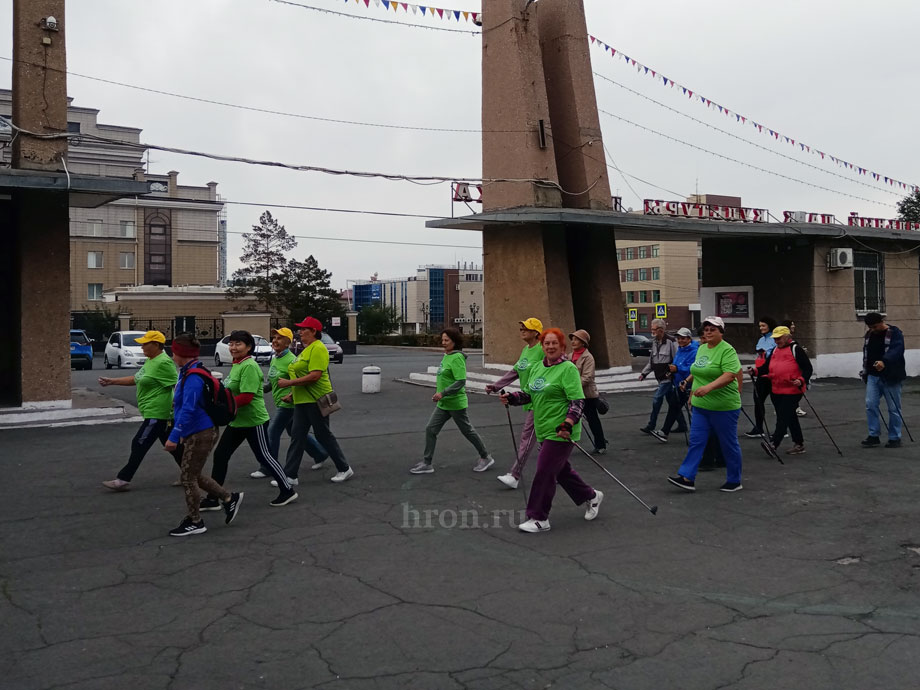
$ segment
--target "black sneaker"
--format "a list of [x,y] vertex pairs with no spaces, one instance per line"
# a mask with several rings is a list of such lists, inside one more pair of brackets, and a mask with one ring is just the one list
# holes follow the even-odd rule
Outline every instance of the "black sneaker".
[[758,438],[764,435],[762,431],[755,428],[744,434],[747,438]]
[[668,435],[661,431],[652,430],[651,435],[662,443],[668,443]]
[[169,535],[179,537],[203,533],[207,531],[203,521],[194,522],[186,516],[177,528],[170,530]]
[[743,489],[743,487],[741,483],[726,482],[718,489],[722,492],[736,492]]
[[218,511],[222,509],[221,501],[216,498],[207,497],[202,499],[201,498],[199,509],[202,512],[207,512]]
[[232,523],[235,518],[244,495],[242,492],[231,493],[231,497],[229,501],[223,503],[223,508],[226,515],[225,522],[228,525]]
[[871,435],[861,442],[861,447],[875,447],[880,445],[880,440],[878,436],[871,436]]
[[675,475],[667,478],[670,483],[686,491],[691,492],[695,492],[695,482],[680,475]]
[[888,440],[884,447],[887,448],[901,448],[901,439],[891,439],[893,440]]
[[294,501],[298,498],[298,494],[293,489],[287,490],[282,490],[278,496],[270,502],[270,505],[277,507],[286,505]]
[[639,428],[640,432],[650,435],[652,435],[653,431],[653,429],[647,426],[646,426]]

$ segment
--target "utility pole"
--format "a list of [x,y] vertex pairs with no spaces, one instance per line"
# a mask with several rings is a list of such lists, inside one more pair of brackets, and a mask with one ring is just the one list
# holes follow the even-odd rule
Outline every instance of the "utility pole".
[[477,316],[480,310],[479,304],[474,303],[470,303],[469,307],[472,319],[471,318],[472,326],[472,332],[476,331]]

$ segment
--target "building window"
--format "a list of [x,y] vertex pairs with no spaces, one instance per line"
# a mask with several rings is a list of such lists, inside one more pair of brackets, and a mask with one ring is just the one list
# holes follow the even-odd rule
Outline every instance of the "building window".
[[703,277],[703,271],[702,266],[699,266],[697,271],[698,275],[698,281],[702,281]]
[[616,252],[616,257],[618,261],[624,260],[623,259],[623,254],[621,249],[617,249]]
[[103,283],[89,283],[88,286],[87,299],[90,301],[99,301],[102,299]]
[[95,219],[91,219],[86,221],[88,230],[88,234],[92,236],[99,237],[103,236],[103,227],[104,223],[103,220]]
[[631,260],[635,258],[635,248],[631,247],[630,247],[626,249],[626,258],[627,260]]
[[99,251],[91,251],[87,253],[87,268],[92,269],[99,269],[103,268],[103,252]]
[[635,303],[635,292],[633,291],[627,291],[626,295],[626,299],[627,303]]
[[660,247],[660,246],[656,244],[657,245],[652,245],[652,257],[655,258],[659,257]]
[[79,134],[81,130],[81,125],[79,122],[75,122],[67,121],[67,133],[74,133]]
[[660,267],[653,267],[651,270],[651,279],[654,280],[660,280]]
[[633,269],[629,269],[627,270],[626,271],[626,282],[633,282],[635,279],[635,273]]
[[648,247],[646,246],[640,246],[638,249],[638,255],[639,259],[644,259],[648,257]]
[[163,225],[158,224],[154,225],[151,225],[149,229],[151,235],[165,235],[166,231],[166,227]]
[[639,277],[638,278],[639,281],[647,281],[648,279],[648,273],[647,269],[643,268],[642,268],[638,270]]
[[123,238],[136,238],[136,227],[134,221],[126,221],[122,220],[124,221],[120,221],[120,232],[119,236]]
[[119,254],[119,267],[122,269],[135,269],[135,254],[132,252],[123,252]]
[[661,300],[661,294],[660,290],[653,290],[652,293],[652,301],[656,303],[660,302]]
[[151,264],[166,264],[166,259],[165,255],[159,254],[152,254],[148,257]]
[[885,313],[884,279],[884,255],[879,253],[862,251],[854,251],[854,279],[855,305],[857,312],[864,313],[873,311]]
[[639,303],[648,303],[648,292],[643,290],[644,291],[639,291]]
[[639,322],[640,328],[644,328],[642,329],[648,328],[648,315],[646,314],[640,314],[639,317]]

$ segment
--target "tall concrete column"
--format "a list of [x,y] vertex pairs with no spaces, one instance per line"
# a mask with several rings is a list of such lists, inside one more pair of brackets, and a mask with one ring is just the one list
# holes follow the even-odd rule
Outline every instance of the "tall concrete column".
[[[25,406],[52,404],[70,405],[71,395],[69,347],[70,291],[69,196],[66,191],[57,192],[17,191],[12,200],[19,280],[20,352],[21,403]],[[66,55],[65,42],[65,0],[14,0],[13,11],[12,119],[15,126],[36,133],[63,133],[67,131]],[[42,139],[19,132],[13,143],[12,164],[13,169],[39,171],[64,171],[67,139]],[[51,27],[50,16],[54,18],[56,27]]]

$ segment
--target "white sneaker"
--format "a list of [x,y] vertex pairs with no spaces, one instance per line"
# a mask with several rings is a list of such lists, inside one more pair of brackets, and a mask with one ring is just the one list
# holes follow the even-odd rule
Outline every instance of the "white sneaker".
[[350,466],[349,469],[343,472],[339,472],[332,477],[330,481],[337,483],[341,483],[345,481],[354,476],[354,471]]
[[519,480],[515,478],[512,474],[508,473],[500,476],[497,479],[507,487],[511,489],[517,489],[519,485]]
[[489,469],[494,463],[494,459],[490,456],[491,457],[483,458],[479,459],[476,465],[474,466],[473,471],[478,472],[483,472]]
[[[295,478],[293,478],[287,477],[288,481],[291,485],[292,486],[298,486],[299,484],[299,479]],[[277,487],[278,485],[278,481],[274,479],[270,482],[271,486]]]
[[310,469],[314,471],[323,469],[325,465],[325,458],[324,460],[316,462],[311,465]]
[[260,470],[257,470],[249,474],[250,478],[259,479],[266,478],[271,475],[264,473]]
[[807,412],[801,408],[799,406],[796,410],[796,415],[802,417],[806,416]]
[[600,505],[604,497],[603,491],[595,490],[596,496],[587,502],[587,507],[584,518],[589,521],[593,520],[597,517]]
[[549,521],[539,521],[532,519],[530,519],[525,522],[520,524],[517,528],[521,531],[531,533],[545,532],[551,529]]

